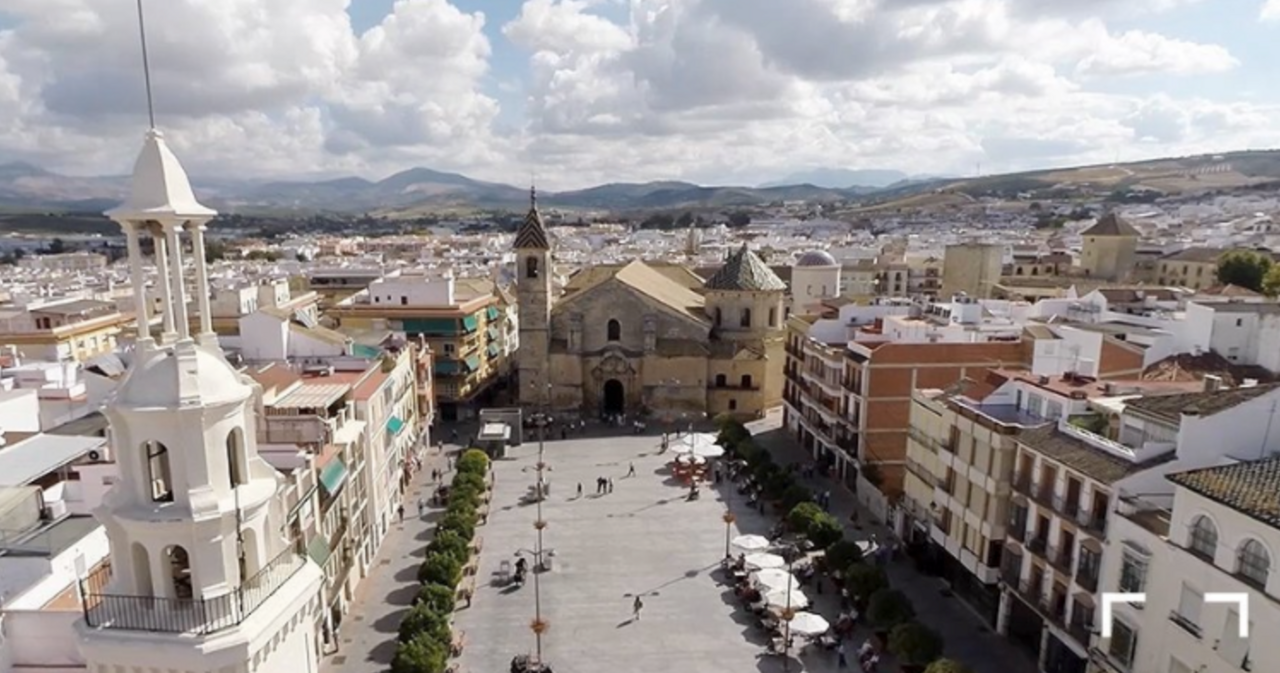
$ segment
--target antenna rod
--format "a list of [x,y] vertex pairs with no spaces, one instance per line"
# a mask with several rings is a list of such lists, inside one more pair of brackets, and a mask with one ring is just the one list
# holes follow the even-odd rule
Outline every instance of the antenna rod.
[[155,121],[148,51],[147,45],[143,6],[143,0],[137,0],[137,10],[145,86],[148,116],[150,128],[154,130],[156,126]]

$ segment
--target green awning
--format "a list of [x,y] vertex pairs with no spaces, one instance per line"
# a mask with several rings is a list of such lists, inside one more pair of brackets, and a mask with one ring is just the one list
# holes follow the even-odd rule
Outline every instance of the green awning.
[[465,361],[467,367],[469,371],[473,372],[478,370],[481,366],[481,362],[479,356],[468,356]]
[[489,321],[497,320],[499,316],[499,312],[498,308],[492,306],[487,308],[486,314]]
[[352,354],[356,357],[368,359],[373,359],[379,357],[382,351],[379,348],[362,344],[355,344],[352,350]]
[[497,339],[499,335],[499,332],[496,326],[491,325],[487,328],[486,332],[487,336],[491,339]]
[[335,458],[321,470],[319,481],[329,496],[335,495],[342,485],[347,475],[347,466],[339,459]]
[[413,334],[436,335],[453,335],[459,332],[457,321],[452,318],[416,318],[418,319],[403,319],[401,327],[406,333]]
[[488,345],[487,350],[489,357],[493,357],[497,355],[500,351],[498,345],[492,343]]
[[472,315],[466,316],[462,319],[463,328],[467,331],[474,331],[478,330],[479,324],[479,317],[477,313]]
[[459,374],[460,368],[460,363],[455,360],[435,360],[433,368],[435,374],[447,376]]
[[403,420],[402,420],[396,416],[393,416],[388,419],[386,428],[390,431],[392,435],[398,435],[405,425]]
[[317,535],[310,540],[307,546],[307,553],[310,558],[316,562],[322,568],[330,557],[332,553],[327,540],[323,535]]

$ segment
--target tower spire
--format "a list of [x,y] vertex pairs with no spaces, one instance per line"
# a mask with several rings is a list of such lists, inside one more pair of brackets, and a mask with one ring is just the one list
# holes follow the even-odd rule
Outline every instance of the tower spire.
[[143,0],[136,1],[142,61],[149,126],[152,131],[156,128],[149,63],[143,5]]

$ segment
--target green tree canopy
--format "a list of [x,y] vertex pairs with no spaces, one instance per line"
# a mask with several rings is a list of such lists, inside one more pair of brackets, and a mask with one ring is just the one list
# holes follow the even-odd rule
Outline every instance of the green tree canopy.
[[870,623],[879,629],[892,629],[900,624],[911,621],[915,616],[914,608],[910,601],[901,591],[887,588],[878,591],[871,595],[867,612],[867,617]]
[[441,614],[451,614],[455,608],[456,595],[454,589],[447,586],[436,584],[426,584],[419,591],[415,600],[416,605],[422,606]]
[[399,644],[392,662],[391,673],[445,673],[449,655],[449,643],[443,643],[424,635]]
[[915,621],[908,621],[894,627],[891,631],[888,644],[891,652],[903,662],[919,665],[929,663],[940,657],[943,651],[943,639],[937,632]]
[[861,548],[854,540],[841,540],[827,548],[824,557],[825,566],[832,570],[843,570],[862,560],[863,556]]
[[885,571],[879,566],[863,563],[856,563],[847,567],[843,573],[845,584],[851,597],[861,605],[865,605],[868,600],[879,592],[889,588],[889,582]]
[[1258,292],[1263,291],[1263,282],[1272,267],[1272,263],[1270,258],[1254,251],[1244,250],[1227,252],[1218,259],[1217,279],[1222,284],[1231,284]]
[[418,575],[419,581],[424,584],[434,583],[448,587],[456,587],[461,576],[462,564],[455,558],[449,555],[440,553],[430,553],[419,568]]
[[1262,284],[1262,292],[1267,295],[1274,298],[1280,296],[1280,264],[1273,264],[1264,278]]
[[935,660],[925,669],[924,673],[973,673],[971,669],[955,660],[943,658]]
[[399,638],[401,642],[410,642],[423,634],[435,640],[449,643],[451,636],[448,613],[440,613],[421,603],[409,611],[401,622],[399,630]]
[[811,526],[820,516],[824,514],[823,510],[811,501],[798,504],[790,510],[787,516],[787,522],[791,529],[796,532],[802,534],[807,534]]

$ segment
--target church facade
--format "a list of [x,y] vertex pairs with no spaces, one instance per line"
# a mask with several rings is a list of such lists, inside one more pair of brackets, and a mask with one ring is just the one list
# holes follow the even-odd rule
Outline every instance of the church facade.
[[784,298],[786,286],[746,245],[734,252],[716,274],[705,281],[684,267],[647,264],[641,261],[583,269],[572,277],[561,296],[553,296],[551,247],[535,203],[516,236],[518,309],[520,317],[520,346],[517,352],[520,400],[523,407],[592,417],[604,414],[637,415],[671,421],[728,413],[750,419],[781,403],[785,357]]

